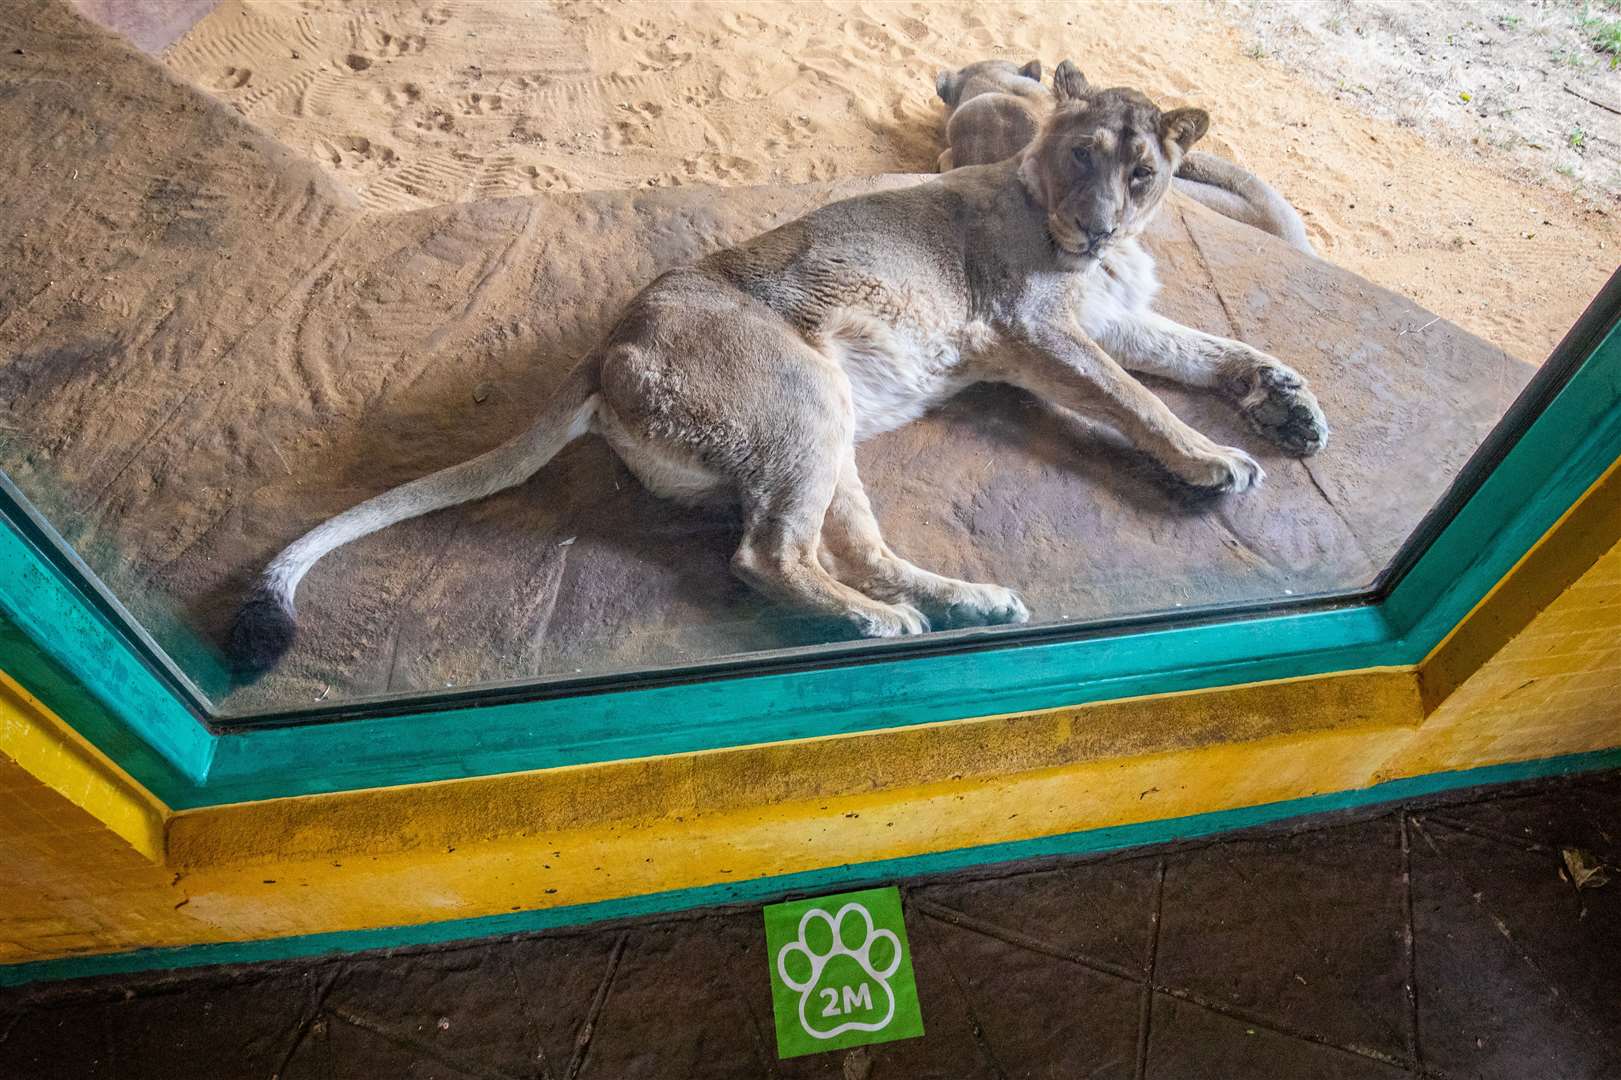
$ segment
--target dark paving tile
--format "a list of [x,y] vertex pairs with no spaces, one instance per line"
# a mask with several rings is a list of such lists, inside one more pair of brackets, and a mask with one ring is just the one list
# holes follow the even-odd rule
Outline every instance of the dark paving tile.
[[963,1080],[1134,1075],[1158,865],[1167,867],[1153,981],[1184,996],[1155,992],[1146,1060],[1147,1077],[1388,1080],[1401,1072],[1415,1013],[1420,1063],[1438,1080],[1612,1080],[1621,1076],[1621,881],[1579,892],[1559,876],[1559,847],[1573,843],[1620,863],[1613,837],[1621,824],[1621,778],[1609,777],[1418,812],[1410,839],[1414,999],[1407,998],[1406,898],[1398,817],[1239,839],[1135,859],[1085,862],[972,881],[950,880],[914,885],[904,895],[926,1033],[923,1038],[777,1062],[763,929],[759,908],[388,956],[95,980],[0,994],[0,1080],[123,1080],[254,1077],[524,1080],[564,1080],[583,1046],[582,1079]]
[[1330,1046],[1316,1044],[1217,1014],[1194,1004],[1157,994],[1153,1006],[1145,1075],[1146,1080],[1372,1080],[1398,1080],[1411,1074],[1401,1067]]
[[1408,1053],[1408,1025],[1405,1001],[1405,902],[1399,821],[1391,817],[1323,830],[1204,847],[1168,858],[1155,977],[1158,985],[1187,989],[1210,1001],[1246,1011],[1282,1029],[1316,1035],[1336,1044],[1365,1047],[1398,1058]]
[[1412,845],[1415,963],[1419,1042],[1425,1063],[1479,1077],[1621,1077],[1621,1072],[1621,895],[1614,885],[1580,892],[1558,877],[1558,853],[1519,851],[1496,841],[1452,830],[1431,819],[1415,830]]
[[328,1011],[460,1063],[512,1076],[565,1075],[576,1037],[606,972],[614,940],[606,935],[581,935],[503,942],[481,947],[362,959],[351,962],[333,984],[325,1002]]
[[992,1057],[1005,1076],[1023,1078],[1129,1078],[1134,1074],[1142,985],[934,919],[927,931],[944,952]]
[[10,1080],[116,1077],[120,1080],[206,1076],[213,1080],[270,1076],[289,1050],[310,998],[311,977],[281,976],[258,982],[181,981],[149,995],[71,1002],[28,1009],[19,1017],[0,1049],[0,1076]]
[[953,909],[976,920],[1001,927],[1021,936],[1033,936],[1065,955],[1081,956],[1145,975],[1158,866],[1152,858],[1091,863],[1045,871],[971,881],[945,881],[914,890],[918,899]]
[[643,926],[630,931],[603,1007],[593,1024],[589,1048],[579,1075],[582,1080],[665,1080],[672,1077],[741,1078],[756,1080],[768,1069],[767,1051],[763,1051],[731,970],[740,960],[716,918]]
[[1621,777],[1606,776],[1597,778],[1584,778],[1525,795],[1491,799],[1430,811],[1422,815],[1477,832],[1551,848],[1574,847],[1585,849],[1613,864],[1621,862]]
[[12,1080],[55,1080],[62,1077],[75,1077],[84,1080],[101,1080],[115,1076],[111,1045],[110,1016],[112,1005],[105,1003],[87,1003],[29,1010],[17,1019],[4,1043],[0,1043],[0,1075]]
[[[397,1080],[505,1080],[502,1074],[489,1072],[476,1064],[466,1064],[438,1056],[437,1050],[327,1014],[317,1019],[297,1048],[296,1053],[279,1074],[269,1074],[276,1080]],[[174,1076],[206,1076],[202,1073],[179,1073]]]

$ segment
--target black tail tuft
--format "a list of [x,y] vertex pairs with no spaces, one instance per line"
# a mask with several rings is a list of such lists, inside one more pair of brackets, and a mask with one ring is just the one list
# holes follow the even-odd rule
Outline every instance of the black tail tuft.
[[250,680],[274,666],[293,644],[296,629],[294,611],[265,586],[259,586],[245,601],[232,627],[228,644],[228,654],[237,675]]

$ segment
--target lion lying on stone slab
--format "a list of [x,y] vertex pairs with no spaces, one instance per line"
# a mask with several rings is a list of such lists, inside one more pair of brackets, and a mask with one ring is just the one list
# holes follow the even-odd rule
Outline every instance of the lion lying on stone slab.
[[1189,329],[1150,310],[1157,286],[1152,259],[1139,241],[1209,117],[1199,108],[1162,111],[1138,91],[1075,86],[1018,154],[996,163],[958,168],[929,183],[839,201],[652,281],[626,306],[599,344],[575,367],[532,427],[492,451],[387,491],[321,524],[278,554],[257,581],[232,627],[230,649],[239,671],[252,674],[273,664],[293,642],[297,585],[327,551],[391,524],[515,486],[537,472],[570,440],[600,436],[652,492],[686,502],[737,507],[744,531],[730,563],[738,577],[787,604],[843,621],[863,636],[919,634],[935,626],[1017,623],[1029,618],[1022,599],[1000,584],[953,580],[912,564],[886,544],[857,472],[856,443],[902,425],[974,382],[1004,382],[1111,427],[1185,485],[1207,492],[1243,492],[1262,481],[1262,468],[1244,450],[1218,444],[1179,418],[1130,371],[1150,372],[1229,398],[1254,429],[1295,455],[1315,454],[1329,437],[1322,410],[1302,377],[1281,361],[1240,342]]
[[[1033,60],[1020,68],[1005,60],[978,61],[954,72],[941,71],[936,78],[937,94],[947,106],[946,137],[948,146],[939,157],[939,171],[1003,160],[1021,151],[1036,134],[1044,117],[1059,103],[1079,96],[1086,84],[1078,68],[1067,59],[1056,68],[1051,91],[1041,83],[1041,62]],[[1179,164],[1174,184],[1178,190],[1219,213],[1279,237],[1307,254],[1315,254],[1298,212],[1275,189],[1250,172],[1219,156],[1194,150]]]

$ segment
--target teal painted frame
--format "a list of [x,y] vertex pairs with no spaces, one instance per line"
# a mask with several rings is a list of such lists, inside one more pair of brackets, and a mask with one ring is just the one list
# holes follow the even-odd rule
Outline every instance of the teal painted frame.
[[0,987],[154,970],[173,970],[213,965],[294,960],[365,951],[440,944],[508,934],[525,933],[730,904],[759,903],[893,883],[902,878],[939,874],[997,863],[1099,854],[1145,845],[1191,839],[1293,819],[1410,800],[1451,791],[1621,767],[1620,749],[1463,770],[1389,781],[1365,788],[1182,817],[835,867],[593,903],[421,924],[71,957],[0,966]]
[[217,731],[191,710],[161,667],[132,644],[100,594],[89,595],[19,528],[0,529],[0,665],[173,809],[467,777],[852,732],[1420,661],[1621,454],[1621,277],[1617,273],[1549,362],[1570,374],[1539,410],[1518,401],[1487,448],[1498,456],[1479,485],[1445,521],[1426,519],[1422,539],[1391,586],[1339,606],[1214,619],[1191,625],[1130,626],[1062,639],[1013,631],[969,651],[914,655],[876,651],[865,662],[539,699],[421,709],[401,700],[393,713],[348,721]]

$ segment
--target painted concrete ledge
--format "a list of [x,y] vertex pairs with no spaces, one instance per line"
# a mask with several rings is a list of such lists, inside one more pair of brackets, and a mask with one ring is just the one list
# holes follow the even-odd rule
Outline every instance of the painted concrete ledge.
[[1621,470],[1610,469],[1420,668],[1378,669],[789,743],[170,813],[25,695],[8,687],[0,746],[0,966],[0,982],[334,948],[368,947],[557,925],[1016,858],[1146,842],[1467,784],[1615,764],[1621,723]]

